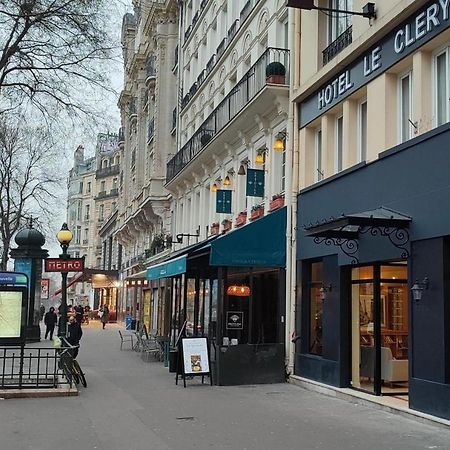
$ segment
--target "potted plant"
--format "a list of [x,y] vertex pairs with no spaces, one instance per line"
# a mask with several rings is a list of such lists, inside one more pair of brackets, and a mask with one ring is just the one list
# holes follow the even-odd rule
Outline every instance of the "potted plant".
[[229,219],[225,219],[221,222],[223,227],[223,232],[226,232],[230,230],[232,226],[232,221]]
[[215,235],[219,233],[219,223],[217,222],[215,222],[211,224],[211,235]]
[[212,137],[210,133],[208,132],[206,132],[201,135],[200,139],[202,147],[206,146],[209,141],[210,141]]
[[285,67],[282,63],[278,62],[271,62],[266,68],[266,82],[274,84],[285,84],[285,79],[286,71]]
[[272,196],[272,200],[270,202],[269,207],[269,211],[273,211],[278,209],[284,206],[285,198],[284,192],[279,194],[276,194]]
[[235,221],[235,226],[238,227],[243,225],[246,223],[247,215],[247,211],[241,211],[238,215]]
[[255,220],[263,216],[264,214],[264,205],[262,204],[258,204],[254,206],[253,206],[251,211],[250,220]]

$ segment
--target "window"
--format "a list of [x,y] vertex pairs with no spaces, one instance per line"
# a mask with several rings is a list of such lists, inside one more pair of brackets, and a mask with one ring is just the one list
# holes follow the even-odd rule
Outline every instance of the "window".
[[102,192],[106,190],[106,185],[105,181],[101,181],[101,186],[100,191]]
[[77,220],[81,220],[82,210],[82,203],[83,202],[79,201],[77,203]]
[[[328,42],[331,43],[334,41],[352,25],[352,17],[350,14],[342,13],[334,13],[329,13],[328,20]],[[329,8],[350,11],[353,9],[353,0],[329,0]]]
[[440,126],[448,121],[448,107],[449,103],[448,86],[448,48],[446,51],[436,56],[435,61],[435,108],[436,126]]
[[336,171],[338,172],[342,171],[343,165],[343,117],[341,116],[336,119],[336,156],[335,163]]
[[309,352],[318,355],[322,355],[322,339],[323,317],[323,297],[322,293],[323,283],[323,262],[316,262],[310,264],[310,317]]
[[86,205],[85,208],[85,220],[89,220],[90,216],[90,205]]
[[91,182],[88,182],[87,185],[87,193],[91,193]]
[[358,107],[358,127],[359,131],[358,135],[359,155],[359,161],[367,161],[367,101],[363,100]]
[[281,190],[282,192],[285,191],[286,187],[286,144],[284,139],[284,148],[281,155]]
[[99,207],[99,219],[101,222],[104,218],[104,206],[102,203]]
[[412,108],[411,105],[412,100],[411,97],[411,82],[412,78],[411,71],[399,79],[399,132],[400,142],[404,142],[412,138],[411,113]]
[[79,184],[79,193],[82,194],[83,192],[83,184],[82,180]]
[[81,234],[81,226],[77,226],[75,230],[75,244],[80,244]]
[[322,130],[320,129],[316,131],[315,141],[316,153],[315,158],[316,164],[315,177],[315,181],[319,181],[323,179],[324,177],[324,173],[322,167]]

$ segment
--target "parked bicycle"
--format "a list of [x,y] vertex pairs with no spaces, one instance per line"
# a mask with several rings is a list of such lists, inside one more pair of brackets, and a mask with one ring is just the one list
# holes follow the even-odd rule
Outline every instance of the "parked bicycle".
[[68,382],[72,384],[72,380],[77,386],[80,382],[86,389],[87,383],[84,372],[82,370],[77,360],[73,358],[74,350],[79,347],[79,345],[75,346],[70,345],[70,343],[64,338],[60,338],[63,345],[59,351],[59,356],[58,367],[63,373]]

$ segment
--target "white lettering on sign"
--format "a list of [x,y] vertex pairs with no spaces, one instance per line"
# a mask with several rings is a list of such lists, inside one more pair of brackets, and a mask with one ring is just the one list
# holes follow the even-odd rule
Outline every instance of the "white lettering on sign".
[[440,8],[442,12],[442,18],[445,22],[449,17],[450,0],[439,0],[439,2],[431,5],[427,8],[427,10],[417,15],[413,23],[409,23],[397,31],[394,40],[394,50],[397,54],[402,53],[405,49],[409,47],[432,31],[434,27],[438,27],[441,23],[438,17]]
[[373,49],[369,56],[365,56],[364,59],[364,75],[367,76],[371,74],[373,72],[378,69],[382,67],[381,60],[381,46],[377,46],[374,50]]
[[328,85],[318,93],[318,108],[322,109],[330,104],[340,96],[350,89],[354,86],[350,79],[350,72],[346,71]]

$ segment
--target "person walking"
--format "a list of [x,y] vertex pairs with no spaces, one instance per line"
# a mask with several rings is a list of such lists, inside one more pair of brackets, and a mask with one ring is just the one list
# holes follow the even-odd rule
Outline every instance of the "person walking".
[[45,308],[43,304],[41,303],[39,311],[39,321],[42,321],[44,317],[45,313]]
[[100,309],[99,313],[100,319],[102,323],[102,329],[105,329],[106,323],[108,323],[109,317],[109,309],[107,305],[105,303],[101,309]]
[[45,314],[44,319],[44,324],[46,325],[45,340],[49,334],[49,339],[52,340],[53,336],[54,329],[57,322],[57,314],[55,313],[55,309],[54,307],[50,307],[49,311]]
[[74,308],[75,312],[75,318],[77,322],[81,325],[83,318],[84,312],[84,308],[79,304]]
[[[80,341],[83,334],[81,326],[72,314],[69,318],[69,322],[68,324],[66,338],[69,343],[73,346],[78,346]],[[75,360],[78,354],[79,349],[78,347],[72,350],[72,355]]]

